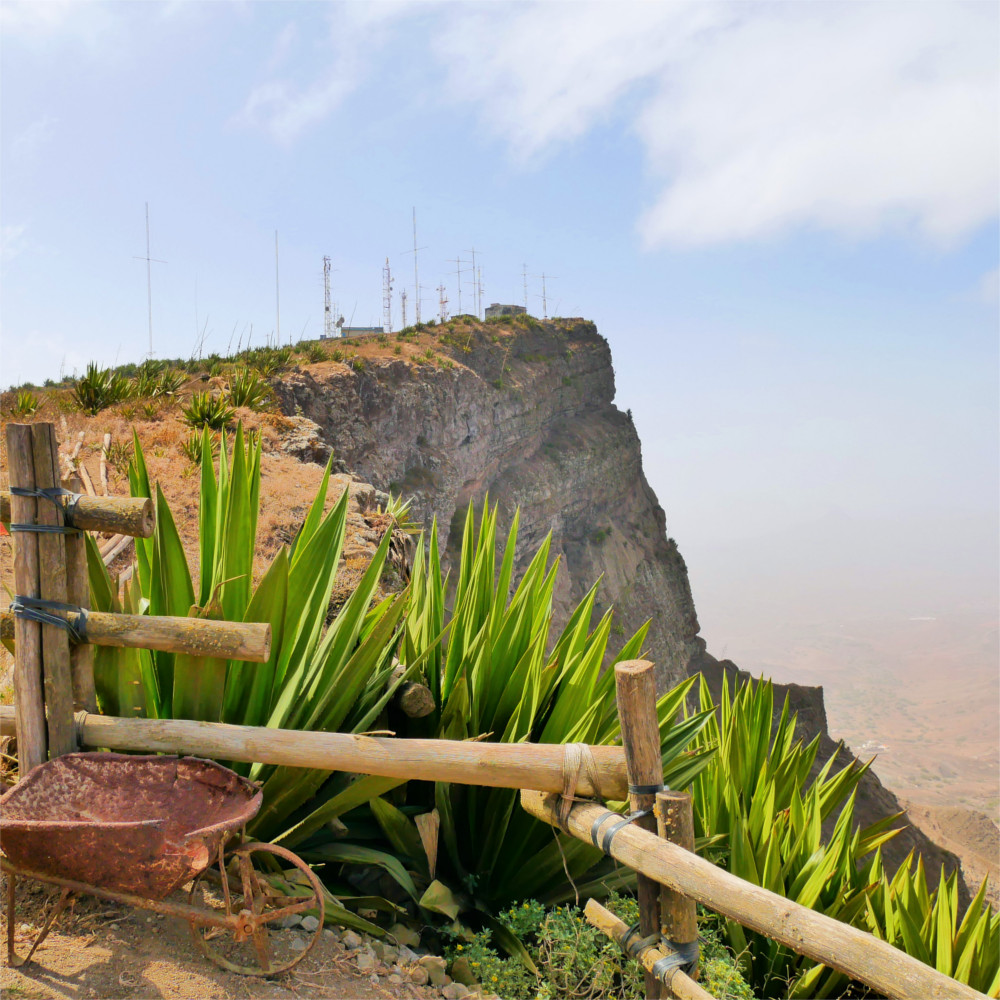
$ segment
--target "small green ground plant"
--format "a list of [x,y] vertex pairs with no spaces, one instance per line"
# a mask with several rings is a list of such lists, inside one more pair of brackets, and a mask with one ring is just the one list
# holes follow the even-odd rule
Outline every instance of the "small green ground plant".
[[182,408],[183,418],[188,425],[196,429],[209,429],[220,431],[229,426],[235,415],[235,411],[225,396],[216,396],[209,392],[201,392],[193,395],[188,405]]

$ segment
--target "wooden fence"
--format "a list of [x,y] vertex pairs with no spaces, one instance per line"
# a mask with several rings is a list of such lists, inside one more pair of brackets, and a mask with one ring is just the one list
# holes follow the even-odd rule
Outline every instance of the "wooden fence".
[[[586,917],[641,963],[648,997],[711,998],[696,981],[698,962],[696,902],[895,998],[978,998],[984,996],[866,933],[730,875],[694,854],[691,796],[664,789],[652,664],[641,660],[616,664],[615,675],[623,748],[395,739],[173,720],[126,719],[97,715],[91,644],[117,645],[261,662],[269,657],[270,634],[266,625],[90,612],[84,529],[148,538],[154,528],[149,501],[108,497],[81,497],[60,488],[54,427],[42,424],[7,426],[10,493],[0,494],[0,518],[12,524],[16,602],[0,619],[0,634],[15,641],[14,708],[0,708],[0,735],[16,735],[20,775],[51,758],[84,747],[178,753],[414,779],[520,788],[522,805],[531,815],[597,847],[638,873],[639,927],[627,928],[596,903],[587,904]],[[610,811],[593,798],[628,802],[628,815]]]

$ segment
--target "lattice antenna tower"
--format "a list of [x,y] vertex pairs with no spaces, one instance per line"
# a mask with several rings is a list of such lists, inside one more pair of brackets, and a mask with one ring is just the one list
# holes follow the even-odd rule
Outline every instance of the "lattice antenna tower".
[[148,358],[153,358],[153,335],[151,293],[151,262],[168,263],[165,261],[157,259],[151,257],[150,243],[149,207],[146,201],[145,206],[146,248],[146,255],[142,257],[134,255],[132,259],[145,260],[147,264],[147,293],[148,315],[148,331],[149,341]]
[[407,303],[407,292],[405,288],[400,291],[401,311],[401,328],[405,329],[407,325],[407,311],[406,307]]
[[439,293],[439,317],[442,324],[447,322],[448,318],[448,301],[444,284],[442,282],[437,289]]
[[387,256],[383,270],[383,330],[387,333],[392,333],[392,291],[393,281],[390,268],[389,259]]
[[331,258],[324,255],[323,260],[324,290],[324,336],[329,339],[335,336],[334,330],[335,330],[331,299]]
[[476,287],[478,298],[478,305],[477,318],[482,318],[483,285],[482,284],[482,268],[480,267],[477,272],[476,277]]

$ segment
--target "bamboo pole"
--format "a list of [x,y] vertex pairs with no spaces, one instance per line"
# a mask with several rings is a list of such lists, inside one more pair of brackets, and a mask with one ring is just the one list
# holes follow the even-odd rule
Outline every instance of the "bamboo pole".
[[[19,772],[23,776],[47,759],[47,740],[43,686],[41,624],[18,617],[14,624],[16,650],[13,684],[16,707],[16,730]],[[6,438],[10,485],[20,488],[35,488],[34,462],[31,439],[31,425],[10,423],[7,427]],[[17,531],[14,540],[14,588],[17,595],[39,598],[37,534]],[[16,523],[35,523],[36,499],[11,495],[11,519]]]
[[[67,568],[67,590],[69,603],[87,610],[90,606],[90,589],[85,534],[79,534],[66,536]],[[97,711],[93,661],[94,657],[92,645],[85,643],[72,643],[70,653],[74,708],[78,710]],[[68,480],[68,488],[78,492],[83,485],[75,472]]]
[[[664,787],[656,704],[654,665],[646,660],[622,661],[615,665],[616,696],[629,783],[629,801],[631,811],[649,811],[649,815],[640,817],[635,824],[646,830],[656,830],[656,820],[652,813],[656,792]],[[660,886],[640,873],[637,887],[640,932],[644,937],[660,932]],[[661,982],[647,969],[644,974],[647,999],[656,1000],[661,996]]]
[[[67,515],[69,524],[82,530],[142,537],[152,537],[155,525],[153,502],[148,498],[114,497],[101,497],[81,495]],[[11,520],[11,495],[3,490],[0,494],[0,520],[6,523]],[[84,472],[81,464],[80,473]]]
[[[413,780],[439,781],[495,787],[537,787],[544,791],[563,790],[565,754],[563,746],[555,744],[509,744],[466,741],[414,740],[188,721],[109,717],[80,712],[76,717],[79,743],[85,747],[189,754],[203,757],[366,774]],[[628,794],[623,750],[617,747],[591,746],[597,779],[605,795],[622,800]],[[590,797],[597,793],[587,772],[579,775],[575,794]],[[0,705],[0,735],[9,733],[14,709]]]
[[[736,877],[675,844],[629,825],[618,831],[608,848],[613,858],[733,920],[770,937],[797,952],[862,982],[896,1000],[987,1000],[984,994],[956,981],[869,934]],[[620,815],[594,803],[576,802],[560,828],[590,844],[592,827],[599,831]],[[559,827],[559,797],[525,789],[521,794],[521,806],[534,817]]]
[[[655,814],[658,835],[690,852],[694,852],[694,830],[692,797],[688,793],[666,790],[656,794]],[[676,945],[698,943],[697,909],[694,901],[666,886],[660,886],[660,909],[661,933],[666,940]],[[692,978],[697,978],[697,956],[694,967],[689,973]]]
[[[93,645],[148,649],[228,660],[266,662],[270,655],[271,630],[268,623],[242,623],[193,618],[120,614],[89,611],[84,622],[82,616],[71,613],[66,616],[74,627],[85,632],[85,642]],[[13,616],[10,611],[0,612],[0,621]]]
[[[660,946],[651,945],[641,949],[635,957],[647,972],[657,977],[662,986],[666,987],[667,995],[686,1000],[714,1000],[714,998],[680,968],[673,968],[659,976],[653,970],[656,962],[668,957],[668,952]],[[586,902],[584,914],[589,923],[623,948],[629,929],[625,923],[592,898]]]
[[[43,661],[44,695],[50,758],[76,751],[75,729],[73,719],[73,695],[69,635],[65,628],[45,623],[41,629]],[[65,534],[46,531],[37,536],[40,596],[44,600],[64,604],[68,601],[67,584],[67,563]],[[50,423],[36,423],[31,426],[31,433],[36,489],[51,489],[59,486],[58,455],[54,425]],[[36,509],[36,520],[39,525],[61,527],[65,525],[61,507],[39,498]]]

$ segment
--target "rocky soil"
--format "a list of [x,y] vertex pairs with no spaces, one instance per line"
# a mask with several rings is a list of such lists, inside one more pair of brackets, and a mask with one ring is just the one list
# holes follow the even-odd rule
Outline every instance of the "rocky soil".
[[[467,985],[453,979],[446,961],[421,949],[415,935],[408,939],[415,947],[393,940],[378,941],[348,930],[326,927],[305,958],[288,972],[272,978],[242,976],[225,971],[208,961],[193,943],[188,925],[184,921],[80,896],[72,907],[63,913],[30,962],[19,968],[4,967],[0,972],[0,989],[4,998],[32,1000],[55,998],[114,1000],[233,1000],[281,1000],[295,998],[322,1000],[491,1000],[471,979]],[[40,884],[18,880],[14,944],[20,956],[26,954],[59,893]],[[304,947],[312,931],[299,925],[276,930],[271,936],[272,953],[281,961]],[[5,913],[0,934],[7,935]]]

